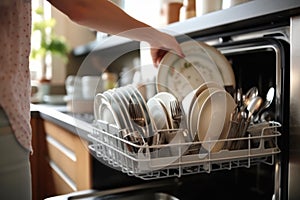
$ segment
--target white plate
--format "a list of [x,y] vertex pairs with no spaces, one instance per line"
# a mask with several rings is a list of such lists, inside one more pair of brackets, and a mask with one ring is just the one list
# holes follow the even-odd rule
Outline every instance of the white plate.
[[149,111],[146,103],[140,92],[139,93],[138,89],[131,85],[127,85],[125,88],[126,90],[129,94],[130,95],[131,101],[138,104],[141,110],[142,114],[146,122],[143,135],[147,138],[148,137],[154,133],[154,130],[158,130],[153,127],[154,123],[150,117],[149,115]]
[[168,117],[170,119],[171,125],[170,123],[170,128],[172,129],[176,128],[176,126],[173,121],[172,116],[171,108],[170,107],[170,103],[173,101],[177,101],[177,98],[173,95],[171,93],[165,92],[160,92],[156,94],[155,94],[153,98],[156,98],[160,100],[163,104],[167,111]]
[[231,95],[227,92],[223,90],[216,90],[208,96],[201,106],[200,113],[198,117],[197,129],[198,131],[198,137],[199,141],[205,141],[202,145],[207,151],[211,152],[215,152],[221,150],[225,142],[206,142],[210,141],[227,138],[229,129],[230,116],[234,109],[236,105]]
[[99,110],[100,106],[104,100],[105,101],[108,102],[108,99],[101,93],[99,93],[95,96],[94,101],[94,116],[95,120],[101,119],[100,118],[100,114]]
[[[126,86],[118,88],[123,95],[127,101],[125,102],[129,103],[127,105],[127,109],[129,116],[129,120],[134,130],[138,131],[144,138],[146,137],[146,133],[148,133],[148,125],[146,125],[146,128],[143,128],[141,127],[133,121],[131,116],[130,115],[129,110],[129,106],[130,102],[132,102],[137,103],[140,108],[141,108],[141,106],[131,86],[127,85],[129,86]],[[144,117],[144,113],[142,109],[143,115]]]
[[165,107],[161,101],[159,99],[151,97],[147,102],[147,105],[149,109],[150,116],[151,116],[156,126],[157,130],[169,129],[170,127],[170,123],[169,116]]
[[116,114],[121,126],[119,127],[123,129],[128,127],[124,114],[123,110],[122,110],[120,105],[118,99],[115,99],[117,98],[113,96],[113,94],[112,90],[108,90],[103,93],[103,95],[108,99],[110,104],[112,108]]
[[134,130],[134,129],[131,118],[129,111],[129,106],[130,96],[124,87],[119,87],[121,88],[117,88],[113,89],[117,92],[117,94],[119,97],[121,101],[121,103],[124,109],[124,113],[126,118],[126,120],[128,123],[130,127],[129,128],[130,130]]
[[227,59],[219,50],[214,47],[203,42],[198,42],[207,52],[215,62],[222,76],[224,82],[224,86],[231,86],[236,89],[236,85],[235,76],[231,65]]
[[160,64],[158,69],[157,80],[156,79],[158,93],[164,91],[173,93],[178,99],[180,101],[190,92],[195,89],[199,87],[202,83],[207,82],[215,82],[220,85],[224,86],[223,78],[217,65],[215,62],[203,47],[198,42],[192,41],[188,41],[180,44],[185,57],[183,58],[169,52],[165,55]]
[[184,97],[182,101],[182,105],[185,116],[190,116],[190,113],[193,105],[196,99],[205,89],[210,88],[214,88],[225,89],[222,86],[214,82],[204,82],[206,83],[202,83],[199,87],[188,94]]
[[121,127],[121,125],[118,119],[117,115],[114,111],[109,101],[103,94],[99,93],[95,96],[94,103],[94,112],[95,120],[100,120],[108,122],[108,123],[118,125],[116,126]]
[[121,94],[119,89],[114,89],[112,94],[118,102],[119,103],[119,107],[121,108],[122,113],[124,116],[124,121],[127,129],[133,131],[134,129],[130,119],[130,116],[128,111],[128,107],[126,104],[125,106],[126,100],[124,99],[123,98],[122,94]]
[[199,117],[201,109],[204,103],[209,97],[213,92],[220,90],[221,89],[215,88],[209,88],[207,89],[206,89],[198,95],[196,99],[192,105],[192,107],[187,118],[187,122],[189,126],[189,129],[191,133],[192,137],[194,141],[199,141],[200,139],[198,136],[198,129]]

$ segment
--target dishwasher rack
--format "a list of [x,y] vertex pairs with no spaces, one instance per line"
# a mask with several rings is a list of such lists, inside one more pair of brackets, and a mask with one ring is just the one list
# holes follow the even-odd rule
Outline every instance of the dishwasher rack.
[[[267,122],[269,126],[257,126],[251,134],[249,133],[247,137],[237,138],[230,138],[226,139],[197,142],[177,142],[165,144],[153,145],[149,145],[146,143],[143,145],[136,144],[121,137],[122,131],[116,125],[110,124],[104,121],[99,120],[93,123],[93,132],[88,135],[90,143],[89,148],[99,161],[104,162],[111,167],[119,170],[131,176],[135,176],[145,180],[173,177],[179,177],[183,175],[202,173],[210,173],[219,170],[229,170],[242,167],[249,168],[254,165],[261,163],[272,165],[275,163],[275,157],[280,151],[277,144],[277,138],[282,134],[277,130],[282,125],[277,122]],[[206,143],[210,144],[225,143],[229,142],[244,142],[244,147],[240,149],[229,150],[224,148],[216,152],[206,150],[201,147]],[[178,129],[173,131],[181,132],[188,131]],[[170,130],[161,130],[164,131],[172,131]]]

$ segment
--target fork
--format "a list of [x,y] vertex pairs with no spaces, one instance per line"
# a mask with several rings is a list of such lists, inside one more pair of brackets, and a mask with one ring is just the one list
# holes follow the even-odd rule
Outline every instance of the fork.
[[146,126],[146,122],[142,112],[141,108],[138,103],[137,103],[130,101],[129,104],[129,110],[128,108],[129,114],[130,116],[133,121],[138,125],[144,127]]
[[174,100],[170,101],[170,106],[171,114],[173,121],[174,121],[176,126],[178,126],[175,128],[179,128],[179,124],[180,124],[182,117],[182,112],[180,104],[177,100]]

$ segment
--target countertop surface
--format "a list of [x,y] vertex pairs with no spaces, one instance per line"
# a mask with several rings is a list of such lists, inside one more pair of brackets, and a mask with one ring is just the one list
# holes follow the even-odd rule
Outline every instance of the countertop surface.
[[31,104],[31,114],[33,118],[36,114],[42,118],[62,127],[69,131],[73,132],[74,134],[78,134],[81,138],[88,139],[87,134],[92,132],[93,128],[93,122],[94,118],[93,113],[86,113],[78,114],[69,112],[66,105],[61,105],[41,104]]

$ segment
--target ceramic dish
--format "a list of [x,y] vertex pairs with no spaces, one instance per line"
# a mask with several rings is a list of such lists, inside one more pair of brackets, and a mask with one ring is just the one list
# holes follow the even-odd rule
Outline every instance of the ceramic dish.
[[106,101],[104,102],[108,102],[108,99],[101,93],[99,93],[95,96],[94,101],[94,116],[95,120],[97,120],[101,118],[101,117],[99,110],[101,109],[99,109],[102,103],[102,102]]
[[132,132],[134,129],[130,119],[130,115],[128,111],[128,107],[127,103],[125,106],[125,104],[127,100],[124,99],[120,92],[120,90],[116,89],[114,89],[112,94],[118,102],[119,103],[119,107],[121,108],[122,113],[124,116],[124,121],[127,129],[131,130]]
[[154,123],[152,123],[152,122],[149,115],[149,111],[147,107],[147,105],[144,99],[140,93],[135,87],[131,85],[127,85],[124,89],[128,92],[130,98],[130,102],[134,103],[135,105],[139,106],[138,110],[142,111],[141,112],[142,117],[145,119],[145,127],[142,127],[135,123],[136,122],[131,122],[133,123],[135,127],[140,128],[138,129],[142,128],[144,138],[149,138],[149,136],[153,134],[154,128],[152,127]]
[[170,129],[170,121],[169,116],[165,107],[161,101],[159,99],[151,97],[147,102],[147,105],[149,109],[150,116],[151,116],[153,120],[156,125],[157,130]]
[[[126,109],[127,110],[129,115],[129,119],[128,119],[133,127],[134,130],[136,131],[144,138],[146,137],[148,133],[148,128],[149,130],[147,123],[145,127],[140,126],[133,120],[132,115],[130,112],[130,105],[131,103],[135,103],[139,108],[137,109],[141,109],[141,106],[137,99],[137,98],[134,92],[131,87],[127,86],[125,86],[118,88],[118,90],[121,94],[122,93],[126,100],[127,101],[125,102],[129,104],[126,104]],[[144,112],[142,110],[142,116],[144,116]]]
[[196,99],[205,89],[210,88],[214,88],[225,89],[222,86],[214,82],[206,82],[204,83],[203,83],[196,89],[192,91],[183,98],[182,103],[183,110],[185,114],[185,116],[190,116],[190,113],[193,105]]
[[156,94],[155,94],[153,98],[156,98],[160,100],[163,104],[167,111],[168,117],[169,118],[171,123],[170,126],[171,129],[178,128],[179,128],[178,126],[177,128],[172,118],[172,114],[170,106],[170,103],[173,101],[177,101],[177,98],[173,95],[171,93],[165,92],[160,92]]
[[139,90],[139,89],[133,86],[131,86],[139,102],[142,107],[147,124],[149,127],[149,135],[153,135],[157,130],[157,127],[156,129],[155,124],[149,114],[150,113],[146,102],[145,99],[142,94]]
[[220,150],[223,148],[224,142],[206,142],[221,139],[226,139],[228,135],[230,119],[230,116],[236,106],[234,101],[230,94],[223,90],[216,90],[208,96],[202,104],[198,117],[197,129],[198,133],[198,137],[199,141],[203,141],[202,147],[204,147],[207,151],[211,152],[215,152]]
[[133,131],[134,130],[133,127],[132,122],[129,111],[129,103],[130,97],[127,92],[122,88],[124,87],[119,87],[121,88],[116,88],[115,90],[121,101],[122,106],[123,106],[126,119],[130,125],[130,129],[131,127]]
[[111,90],[108,90],[103,93],[103,95],[109,100],[109,104],[110,103],[112,108],[116,114],[119,121],[121,125],[121,126],[119,127],[123,129],[128,127],[125,117],[118,100],[113,95]]
[[215,62],[207,52],[198,42],[192,41],[188,41],[180,44],[180,45],[185,56],[186,57],[182,58],[170,52],[165,55],[160,64],[158,69],[157,80],[156,78],[157,88],[158,92],[171,92],[181,101],[188,93],[197,88],[204,82],[215,82],[220,85],[224,85],[223,79],[219,69]]
[[198,95],[196,99],[192,105],[192,107],[189,114],[187,118],[187,122],[189,126],[189,129],[191,133],[192,137],[194,141],[201,141],[198,135],[198,131],[199,117],[201,109],[204,103],[209,97],[213,92],[220,90],[221,89],[215,88],[208,88],[210,89],[206,89]]
[[94,112],[95,120],[100,120],[108,122],[108,123],[118,125],[116,126],[121,127],[121,125],[118,119],[117,115],[114,111],[109,101],[103,94],[99,93],[95,96],[94,103]]
[[224,86],[231,86],[234,88],[236,88],[236,84],[235,77],[232,67],[228,60],[219,50],[214,47],[203,42],[198,42],[207,52],[215,62],[222,76],[224,84]]

